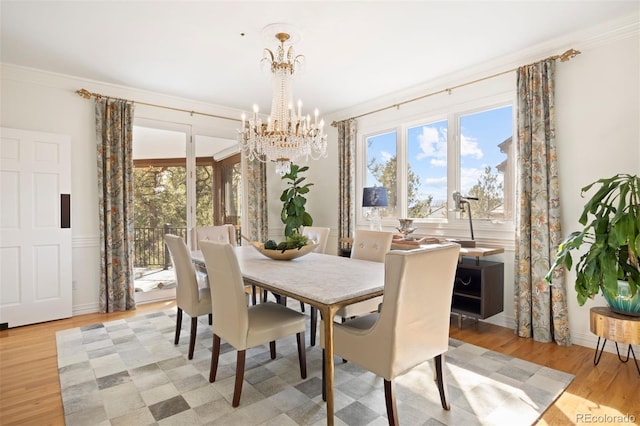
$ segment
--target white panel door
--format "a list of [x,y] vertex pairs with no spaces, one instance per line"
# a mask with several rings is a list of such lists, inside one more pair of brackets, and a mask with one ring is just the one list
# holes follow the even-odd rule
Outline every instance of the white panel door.
[[70,209],[71,174],[70,169],[70,136],[6,128],[0,128],[0,322],[2,329],[63,318],[72,317],[72,279]]

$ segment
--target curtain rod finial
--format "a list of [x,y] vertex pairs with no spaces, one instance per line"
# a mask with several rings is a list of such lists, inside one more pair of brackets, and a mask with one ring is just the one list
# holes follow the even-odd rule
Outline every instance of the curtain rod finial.
[[90,92],[85,89],[80,89],[76,91],[77,94],[85,99],[90,99],[92,95]]
[[581,54],[581,52],[572,48],[559,55],[559,59],[563,62],[569,61],[571,59],[580,54]]

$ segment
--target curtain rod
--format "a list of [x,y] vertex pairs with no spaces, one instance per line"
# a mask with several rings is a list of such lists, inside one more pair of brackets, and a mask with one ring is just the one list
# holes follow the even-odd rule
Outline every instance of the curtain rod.
[[84,88],[76,91],[77,94],[85,99],[96,98],[96,99],[107,98],[125,101],[126,102],[143,105],[160,108],[176,111],[189,113],[191,116],[195,115],[199,115],[229,120],[236,121],[240,122],[240,119],[233,118],[195,111],[191,110],[187,110],[178,108],[155,104],[114,97],[104,95],[90,92]]
[[[474,84],[479,82],[497,77],[517,70],[520,67],[518,67],[503,71],[471,81],[423,95],[414,98],[381,108],[348,118],[342,121],[359,118],[393,108],[398,108],[402,105],[413,102],[445,92],[450,94],[452,90]],[[554,55],[547,58],[547,60],[555,60],[560,59],[561,62],[565,62],[580,54],[580,51],[574,49],[570,49],[559,55]],[[339,122],[333,121],[330,126],[336,127]]]

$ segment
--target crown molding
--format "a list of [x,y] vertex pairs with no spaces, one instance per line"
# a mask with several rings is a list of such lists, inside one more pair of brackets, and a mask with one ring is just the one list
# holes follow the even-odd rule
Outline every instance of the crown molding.
[[326,122],[339,121],[382,108],[401,103],[418,95],[441,90],[448,87],[453,87],[464,83],[519,67],[561,53],[570,48],[586,51],[620,40],[640,36],[640,14],[633,13],[623,17],[595,26],[541,43],[498,58],[489,59],[484,62],[450,74],[445,77],[428,81],[393,93],[380,96],[363,103],[333,113],[325,117]]

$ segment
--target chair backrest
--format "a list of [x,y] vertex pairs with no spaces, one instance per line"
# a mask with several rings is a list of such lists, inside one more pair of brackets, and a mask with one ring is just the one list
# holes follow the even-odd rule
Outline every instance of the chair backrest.
[[233,247],[229,244],[203,240],[200,247],[205,261],[211,294],[213,317],[213,332],[237,349],[245,349],[247,343],[248,325],[248,311],[244,289],[244,284],[238,261]]
[[393,235],[391,232],[386,232],[367,230],[356,230],[354,236],[351,253],[351,258],[365,260],[380,262],[385,262],[385,255],[390,251]]
[[197,246],[200,248],[199,242],[202,240],[214,241],[231,244],[232,246],[236,246],[235,227],[230,224],[224,224],[226,225],[196,227]]
[[387,359],[381,363],[387,371],[380,372],[380,375],[389,379],[397,376],[421,363],[447,351],[448,344],[452,294],[460,248],[458,244],[450,243],[437,246],[406,251],[400,250],[391,251],[386,255],[385,268],[384,302],[378,319],[372,330],[378,341],[386,343],[380,347],[382,359]]
[[313,227],[309,226],[302,229],[302,235],[307,236],[308,239],[313,240],[318,244],[314,252],[321,253],[325,253],[330,229],[329,227]]
[[194,265],[191,258],[191,254],[184,241],[181,237],[167,233],[164,238],[170,254],[176,277],[176,304],[190,315],[195,311],[199,298],[199,293],[196,273]]

